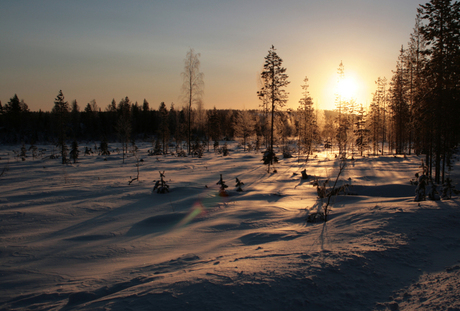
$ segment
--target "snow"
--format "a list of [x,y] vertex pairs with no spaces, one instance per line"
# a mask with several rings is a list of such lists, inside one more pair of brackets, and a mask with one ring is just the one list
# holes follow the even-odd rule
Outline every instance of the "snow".
[[[0,153],[0,172],[7,165],[8,169],[0,178],[0,310],[348,310],[460,310],[460,213],[458,197],[451,200],[414,202],[415,187],[408,183],[420,169],[421,156],[354,157],[340,177],[340,182],[351,184],[349,191],[354,194],[335,196],[328,223],[306,223],[305,218],[317,209],[318,203],[314,178],[335,180],[339,163],[331,153],[320,153],[306,164],[296,158],[280,159],[276,174],[268,174],[260,153],[244,152],[231,142],[229,157],[205,152],[203,158],[164,156],[147,156],[150,143],[139,143],[140,180],[127,185],[137,175],[136,158],[131,156],[122,165],[122,155],[115,152],[107,157],[80,154],[78,164],[62,165],[59,159],[49,159],[51,146],[37,146],[46,150],[40,159],[22,161],[14,156],[13,150],[19,150],[20,146],[2,146]],[[160,178],[159,171],[164,172],[171,192],[164,194],[152,193],[154,182]],[[228,196],[220,196],[218,182],[221,173],[227,186]],[[236,176],[244,183],[243,192],[236,191]],[[302,181],[300,172],[306,168],[310,178]],[[458,164],[454,165],[453,180],[458,180]],[[112,151],[116,144],[109,144]]]

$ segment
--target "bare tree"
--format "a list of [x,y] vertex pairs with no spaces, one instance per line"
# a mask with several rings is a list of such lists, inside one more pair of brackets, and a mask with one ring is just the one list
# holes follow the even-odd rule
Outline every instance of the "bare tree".
[[181,74],[183,79],[182,90],[182,98],[184,102],[188,104],[188,153],[191,154],[191,118],[192,104],[196,104],[200,103],[204,92],[204,80],[203,82],[204,74],[200,70],[200,60],[199,62],[200,53],[195,53],[191,47],[189,51],[188,51],[184,60],[184,70]]
[[117,131],[122,144],[123,158],[123,164],[125,160],[125,155],[128,150],[128,144],[131,134],[132,130],[131,119],[131,107],[129,98],[126,95],[125,99],[121,100],[118,106],[118,111],[119,117],[116,126]]

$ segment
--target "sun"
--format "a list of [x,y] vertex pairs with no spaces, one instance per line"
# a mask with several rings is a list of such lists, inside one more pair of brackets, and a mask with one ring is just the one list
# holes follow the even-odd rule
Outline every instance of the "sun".
[[340,100],[350,100],[356,97],[357,85],[357,84],[354,78],[350,76],[347,76],[342,79],[340,79],[337,83],[337,93],[340,97]]

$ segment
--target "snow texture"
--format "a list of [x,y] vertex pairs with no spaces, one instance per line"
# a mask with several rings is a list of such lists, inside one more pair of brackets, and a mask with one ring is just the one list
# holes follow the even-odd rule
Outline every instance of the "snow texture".
[[[111,156],[85,155],[82,151],[76,164],[61,165],[59,159],[49,159],[51,146],[38,146],[43,158],[22,160],[13,154],[22,146],[2,146],[0,153],[0,171],[7,167],[0,179],[0,310],[460,310],[460,212],[458,199],[414,202],[415,187],[408,182],[419,169],[420,157],[362,157],[350,162],[340,178],[340,184],[349,184],[349,195],[337,195],[333,200],[328,222],[305,223],[309,214],[317,211],[319,204],[313,180],[335,179],[339,165],[333,154],[321,153],[307,165],[296,158],[281,159],[276,166],[278,173],[269,175],[261,161],[262,153],[244,153],[231,143],[229,156],[205,152],[202,158],[166,156],[148,157],[149,143],[139,143],[138,155],[142,157],[139,179],[128,186],[129,177],[137,174],[136,157],[128,157],[124,165],[114,143],[109,145]],[[219,196],[218,181],[221,173],[226,180],[245,180],[244,192],[228,187],[226,197]],[[165,171],[170,192],[163,194],[152,192],[153,180],[157,180],[159,171]],[[305,169],[310,179],[301,179],[300,172]],[[457,162],[452,180],[459,180]]]

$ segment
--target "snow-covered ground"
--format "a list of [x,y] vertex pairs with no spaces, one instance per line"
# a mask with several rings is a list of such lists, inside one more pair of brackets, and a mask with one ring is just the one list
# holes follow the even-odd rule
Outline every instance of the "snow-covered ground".
[[[77,164],[61,165],[59,159],[16,159],[12,150],[19,151],[20,146],[2,146],[0,150],[0,171],[8,168],[0,178],[0,309],[5,310],[396,310],[460,310],[460,210],[457,196],[453,200],[413,202],[415,187],[408,182],[419,169],[421,157],[413,156],[356,157],[341,175],[341,181],[351,184],[351,195],[335,197],[328,223],[306,223],[304,218],[319,205],[313,177],[335,179],[339,162],[331,155],[320,153],[306,165],[295,158],[281,159],[276,174],[268,174],[259,154],[237,150],[236,144],[229,145],[232,150],[228,157],[206,152],[202,158],[146,155],[152,144],[141,142],[139,156],[144,160],[140,165],[140,180],[127,185],[137,174],[135,157],[129,157],[124,165],[120,154],[112,153],[107,160],[97,155],[85,156],[81,154]],[[171,190],[168,194],[152,193],[153,181],[159,179],[159,171],[164,171]],[[228,197],[219,196],[217,182],[221,173],[228,186]],[[243,192],[236,192],[235,177],[244,182]],[[303,168],[312,176],[307,182],[300,179]],[[456,162],[453,179],[459,181],[459,166]],[[38,146],[45,149],[49,157],[51,146]]]

